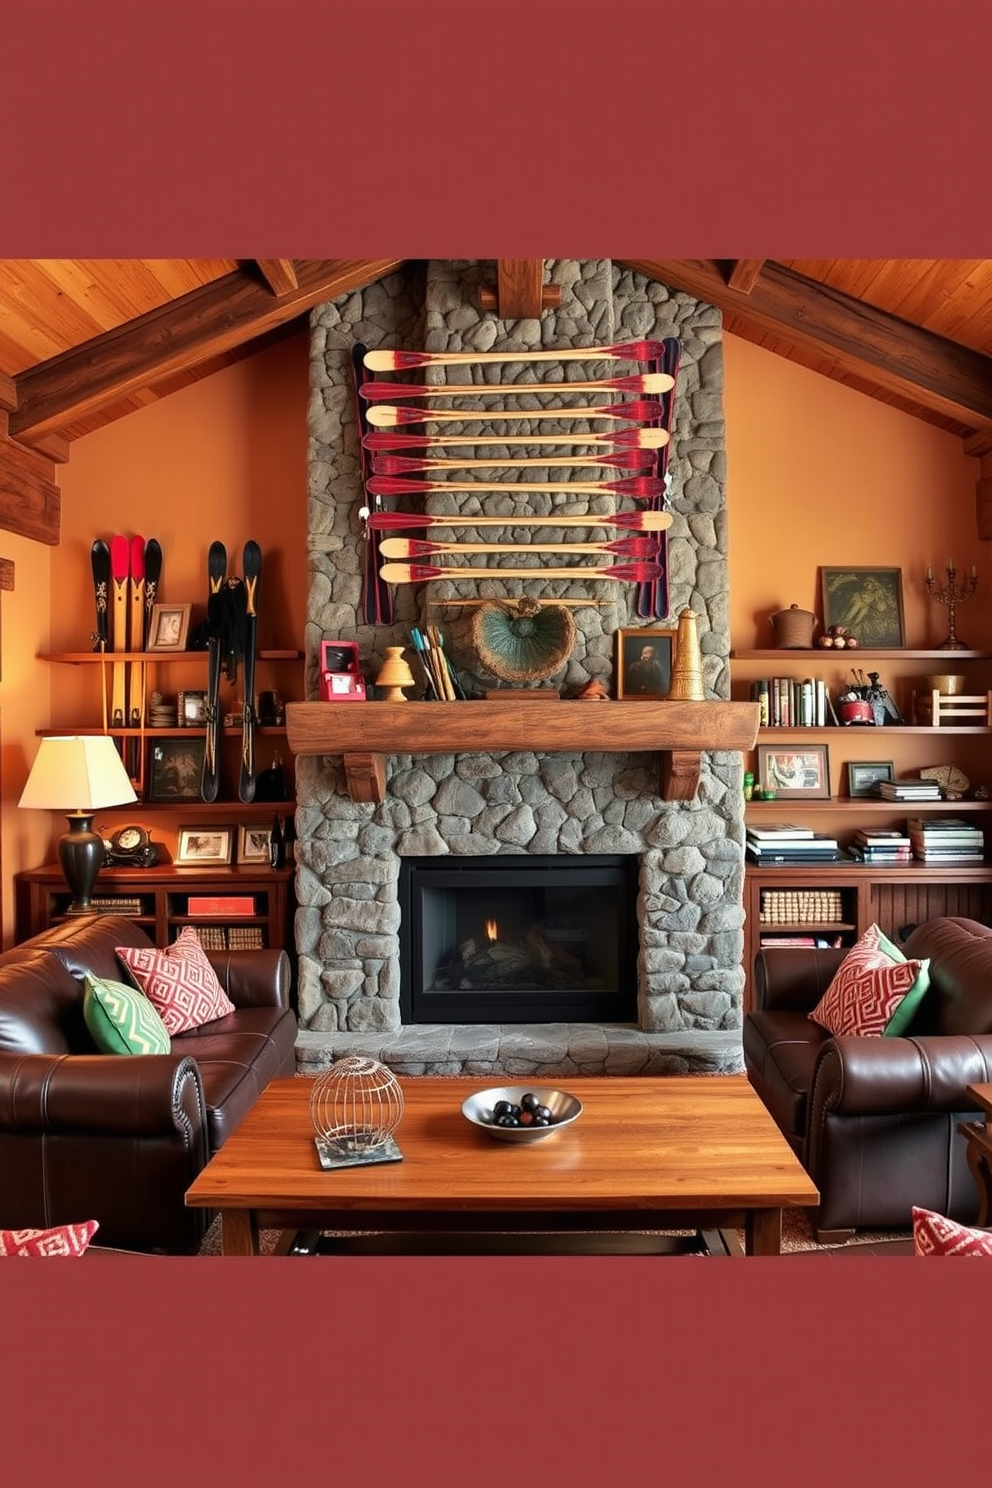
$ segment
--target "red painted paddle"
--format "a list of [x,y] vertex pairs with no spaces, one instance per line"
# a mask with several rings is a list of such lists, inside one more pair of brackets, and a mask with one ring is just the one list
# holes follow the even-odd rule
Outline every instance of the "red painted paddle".
[[511,447],[522,446],[585,446],[619,448],[648,448],[656,450],[669,442],[669,431],[650,427],[638,429],[619,429],[607,432],[560,432],[549,435],[450,435],[444,432],[431,435],[376,431],[363,435],[362,444],[366,450],[410,449],[432,447],[455,447],[497,445]]
[[603,553],[627,557],[651,559],[656,556],[657,539],[646,537],[632,537],[603,542],[562,543],[558,544],[498,543],[482,544],[457,542],[449,543],[389,536],[381,541],[380,550],[384,558],[410,559],[445,554],[460,554],[531,553],[575,555],[593,553]]
[[367,420],[370,425],[381,428],[428,422],[464,422],[500,420],[581,419],[649,423],[661,417],[661,406],[657,400],[645,399],[614,405],[583,405],[557,409],[521,410],[492,409],[482,415],[478,410],[420,409],[384,405],[374,406],[368,410]]
[[513,384],[436,384],[377,382],[364,382],[359,389],[362,397],[371,402],[386,402],[407,398],[431,398],[445,396],[470,396],[483,397],[519,394],[611,391],[651,394],[661,394],[673,387],[673,380],[663,373],[650,373],[598,380],[558,382],[532,382]]
[[575,568],[554,568],[544,564],[527,568],[484,567],[480,568],[431,566],[396,562],[383,564],[380,575],[387,583],[419,583],[442,579],[455,580],[506,579],[539,580],[545,584],[550,580],[599,581],[613,579],[636,583],[648,581],[658,576],[660,566],[646,561],[605,567],[594,565]]
[[653,470],[656,466],[656,451],[648,449],[636,449],[622,452],[571,458],[557,458],[551,455],[509,459],[481,458],[448,459],[407,456],[373,455],[372,470],[374,474],[390,475],[471,468],[492,468],[511,469],[527,467],[582,468],[607,466],[619,469]]
[[365,483],[369,495],[387,497],[436,493],[477,493],[481,492],[522,493],[540,491],[559,491],[567,495],[590,495],[611,494],[624,495],[639,499],[651,499],[664,492],[664,483],[655,477],[635,476],[611,481],[583,482],[500,482],[494,483],[417,480],[400,477],[374,476]]
[[530,526],[541,527],[611,528],[639,531],[661,531],[672,525],[672,516],[669,512],[653,511],[604,514],[529,516],[475,516],[463,518],[415,513],[371,511],[366,507],[359,512],[370,529],[381,531],[399,531],[437,527],[441,528]]
[[439,353],[380,349],[369,351],[364,356],[365,368],[374,372],[405,370],[427,366],[578,360],[588,361],[603,360],[651,361],[661,359],[664,349],[662,341],[636,340],[631,342],[584,348],[567,347],[554,350],[489,352],[443,352]]

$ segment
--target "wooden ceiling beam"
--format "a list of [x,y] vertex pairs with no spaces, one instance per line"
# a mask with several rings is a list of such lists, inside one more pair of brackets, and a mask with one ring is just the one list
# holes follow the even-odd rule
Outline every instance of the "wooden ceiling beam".
[[293,260],[286,259],[280,260],[259,259],[255,261],[262,275],[272,292],[279,297],[298,289],[298,278]]
[[739,291],[744,294],[750,294],[756,283],[766,261],[762,259],[738,259],[730,262],[729,270],[727,274],[727,283],[730,288]]
[[19,536],[51,546],[57,545],[60,538],[61,501],[53,463],[7,438],[0,441],[0,527]]
[[503,320],[539,319],[543,310],[559,307],[561,300],[561,288],[555,285],[543,286],[544,259],[502,259],[497,261],[497,288],[495,292],[484,287],[479,293],[479,303],[484,310],[493,311]]
[[749,295],[729,286],[716,260],[621,260],[627,267],[720,308],[742,326],[742,334],[770,335],[833,361],[841,369],[977,431],[992,432],[992,360],[797,274],[768,260]]
[[383,278],[403,265],[403,259],[381,260],[301,260],[296,266],[298,287],[277,297],[253,276],[238,270],[15,377],[17,408],[10,413],[10,434],[26,443],[50,433],[181,370],[212,358],[289,321],[319,304]]

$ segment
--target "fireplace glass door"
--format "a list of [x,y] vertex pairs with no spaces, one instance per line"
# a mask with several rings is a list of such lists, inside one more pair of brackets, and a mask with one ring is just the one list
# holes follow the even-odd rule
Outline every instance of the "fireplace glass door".
[[447,858],[403,859],[400,887],[401,1013],[404,1022],[438,1023],[602,1021],[633,1022],[636,1018],[636,922],[637,858],[624,856],[507,856],[451,860]]

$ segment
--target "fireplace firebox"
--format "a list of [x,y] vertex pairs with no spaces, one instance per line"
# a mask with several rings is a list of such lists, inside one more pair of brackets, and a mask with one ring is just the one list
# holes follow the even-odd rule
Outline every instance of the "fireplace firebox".
[[399,883],[401,1014],[404,1023],[633,1022],[636,1018],[636,909],[638,862],[636,856],[544,856],[509,855],[472,858],[404,858]]

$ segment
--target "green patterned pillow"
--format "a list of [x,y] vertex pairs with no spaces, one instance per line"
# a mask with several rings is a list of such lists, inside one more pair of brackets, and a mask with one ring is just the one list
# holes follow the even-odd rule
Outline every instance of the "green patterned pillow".
[[151,1002],[138,990],[123,983],[102,979],[86,973],[83,1010],[88,1029],[101,1052],[117,1054],[168,1054],[171,1049],[170,1037],[159,1014]]

